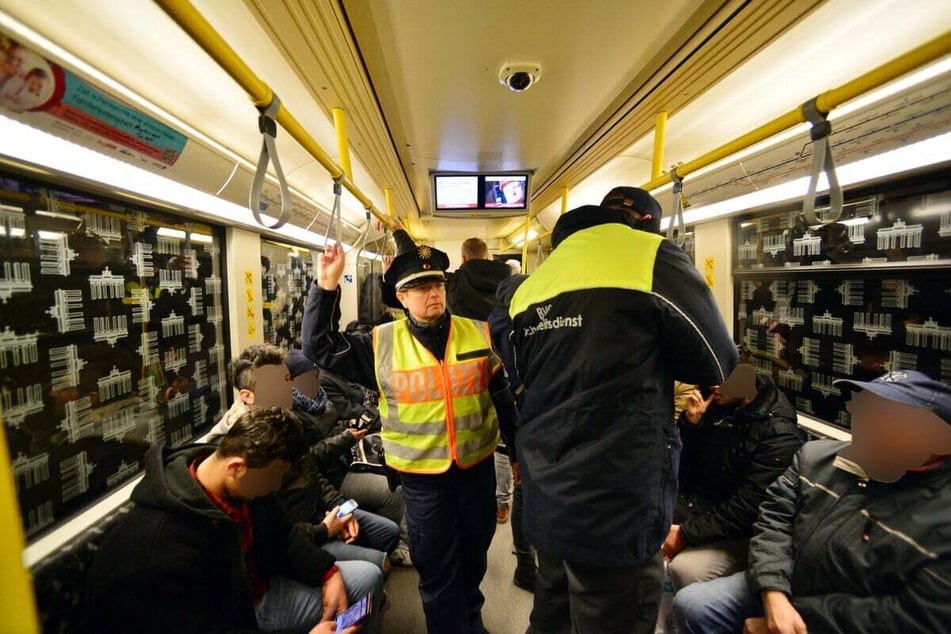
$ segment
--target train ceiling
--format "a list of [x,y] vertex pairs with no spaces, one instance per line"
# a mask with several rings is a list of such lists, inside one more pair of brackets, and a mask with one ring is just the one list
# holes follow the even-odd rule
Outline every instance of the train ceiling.
[[[493,238],[512,233],[518,221],[433,221],[428,173],[434,169],[535,169],[532,203],[543,228],[552,226],[564,187],[569,187],[569,206],[596,202],[612,185],[650,181],[652,130],[657,111],[669,111],[665,165],[688,161],[946,31],[951,21],[951,5],[927,0],[811,0],[737,1],[525,0],[437,1],[433,0],[245,1],[196,0],[193,4],[331,156],[338,161],[331,108],[344,108],[354,164],[353,181],[383,210],[385,188],[390,188],[396,210],[417,236],[431,240],[459,240],[473,234]],[[0,0],[0,10],[236,155],[253,162],[258,154],[257,113],[245,93],[153,1],[51,0],[35,3]],[[836,141],[848,144],[875,130],[948,128],[946,83],[929,94],[905,98],[897,108],[880,108],[875,123],[857,116]],[[796,138],[781,148],[743,162],[741,175],[720,171],[684,186],[703,202],[728,198],[751,173],[777,178],[803,141]],[[330,177],[294,140],[278,133],[283,166],[292,185],[326,210],[332,206]],[[510,91],[497,80],[503,63],[536,63],[541,69],[537,83],[522,94]],[[212,159],[219,147],[209,143],[205,174],[188,183],[214,192],[220,167]],[[364,219],[362,207],[345,195],[344,213],[353,236]],[[302,209],[292,220],[304,226],[313,215]]]

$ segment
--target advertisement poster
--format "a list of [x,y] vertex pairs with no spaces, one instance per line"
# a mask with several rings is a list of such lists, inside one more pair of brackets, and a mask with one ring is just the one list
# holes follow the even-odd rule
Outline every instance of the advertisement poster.
[[185,148],[187,138],[168,126],[112,98],[79,77],[10,38],[0,34],[0,114],[89,148],[151,169],[164,170],[174,165]]

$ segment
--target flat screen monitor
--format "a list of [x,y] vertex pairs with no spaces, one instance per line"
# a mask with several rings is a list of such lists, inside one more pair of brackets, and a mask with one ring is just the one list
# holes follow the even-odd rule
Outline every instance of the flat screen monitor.
[[481,173],[459,172],[432,173],[434,214],[444,217],[483,217],[520,215],[527,210],[530,184],[530,172],[491,172]]

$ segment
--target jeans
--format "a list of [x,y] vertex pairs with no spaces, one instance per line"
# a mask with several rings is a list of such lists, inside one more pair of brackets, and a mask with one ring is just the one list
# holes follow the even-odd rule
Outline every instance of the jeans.
[[[270,580],[270,587],[258,604],[255,609],[259,626],[262,631],[271,631],[285,629],[309,630],[321,620],[323,609],[321,587],[311,587],[286,577],[277,577]],[[369,593],[373,593],[373,610],[364,622],[363,632],[371,633],[376,631],[376,623],[383,596],[383,577],[379,567],[364,561],[338,561],[337,565],[342,575],[347,591],[348,601],[351,605]]]
[[763,616],[762,602],[752,591],[747,581],[746,573],[742,571],[729,576],[691,584],[681,590],[674,595],[673,611],[679,634],[742,632],[745,619]]
[[638,567],[610,568],[568,562],[539,552],[534,604],[531,616],[531,634],[609,634],[654,633],[664,578],[663,566],[660,553],[648,563]]
[[388,554],[395,549],[399,541],[399,526],[391,520],[375,513],[366,511],[358,508],[354,513],[359,525],[359,533],[355,545],[374,549]]
[[511,503],[513,494],[513,480],[510,460],[509,456],[496,451],[494,454],[494,460],[496,479],[496,498],[498,506],[507,505]]
[[669,576],[675,593],[690,584],[731,575],[746,568],[748,555],[749,539],[736,539],[713,542],[683,549],[670,561]]
[[443,474],[402,474],[402,485],[408,523],[410,553],[419,576],[419,589],[429,634],[483,634],[481,610],[485,600],[479,588],[487,569],[487,555],[496,527],[495,474],[492,459],[486,459],[473,467],[462,469],[455,465]]
[[405,510],[401,487],[397,487],[396,491],[390,491],[386,476],[368,473],[347,472],[339,489],[343,496],[357,500],[363,510],[371,512],[390,520],[400,527],[400,536],[404,541],[408,541],[405,525]]
[[362,561],[371,563],[377,566],[382,571],[384,563],[386,557],[386,553],[375,549],[347,543],[334,539],[323,544],[321,548],[333,555],[337,562],[346,561]]

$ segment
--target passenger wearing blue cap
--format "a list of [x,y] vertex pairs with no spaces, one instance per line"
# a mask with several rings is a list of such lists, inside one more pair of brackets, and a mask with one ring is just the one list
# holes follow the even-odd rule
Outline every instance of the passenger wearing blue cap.
[[768,498],[762,503],[750,545],[748,572],[688,586],[675,596],[674,610],[680,632],[747,632],[792,633],[819,632],[947,632],[951,618],[951,387],[917,371],[894,371],[869,382],[840,380],[835,383],[854,389],[847,407],[852,417],[853,442],[816,441],[805,444],[792,465],[768,490]]

